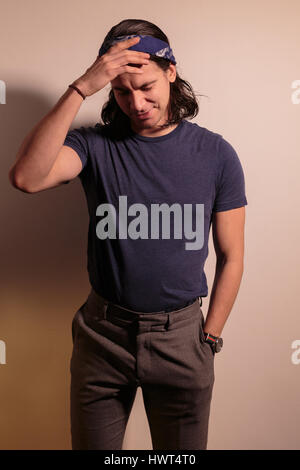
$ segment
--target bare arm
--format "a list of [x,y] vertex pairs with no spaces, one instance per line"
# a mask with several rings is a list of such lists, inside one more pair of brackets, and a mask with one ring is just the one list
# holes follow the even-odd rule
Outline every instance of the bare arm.
[[[75,90],[68,88],[48,114],[39,122],[25,138],[17,154],[16,161],[9,171],[9,178],[12,185],[25,192],[34,193],[61,184],[74,178],[79,174],[82,168],[81,160],[75,150],[63,144],[69,129],[83,101],[79,93]],[[142,74],[144,69],[140,69],[127,65],[131,63],[144,65],[148,63],[150,54],[127,49],[141,38],[132,38],[113,45],[106,54],[101,57],[97,57],[94,63],[88,68],[84,74],[73,83],[82,91],[85,96],[90,96],[103,88],[108,83],[121,73],[126,73]]]
[[226,321],[234,304],[240,285],[243,272],[244,242],[245,206],[239,208],[220,212],[213,213],[212,227],[214,244],[217,259],[215,276],[210,299],[209,306],[204,327],[204,331],[215,336],[220,336]]
[[[74,89],[67,89],[54,107],[50,111],[31,131],[24,140],[18,152],[15,163],[9,173],[10,181],[14,186],[27,192],[34,192],[42,181],[46,178],[53,166],[61,148],[70,127],[84,99]],[[80,172],[82,167],[81,161],[74,150],[73,152],[73,158],[69,158],[69,164],[62,176],[62,180],[66,180],[70,179]],[[69,149],[65,151],[70,155]]]

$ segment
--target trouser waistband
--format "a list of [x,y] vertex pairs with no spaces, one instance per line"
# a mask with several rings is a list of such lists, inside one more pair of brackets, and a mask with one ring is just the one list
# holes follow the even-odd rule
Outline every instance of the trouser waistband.
[[[144,312],[135,311],[121,306],[107,300],[99,294],[92,288],[88,297],[86,304],[88,310],[96,310],[104,318],[114,317],[114,318],[125,322],[134,322],[142,320],[154,321],[158,321],[169,325],[184,318],[195,315],[195,306],[202,307],[202,297],[197,297],[183,307],[170,311]],[[201,298],[201,304],[199,301]]]

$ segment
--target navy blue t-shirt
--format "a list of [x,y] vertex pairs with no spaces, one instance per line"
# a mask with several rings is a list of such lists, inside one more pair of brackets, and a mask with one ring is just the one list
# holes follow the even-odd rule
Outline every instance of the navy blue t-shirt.
[[244,175],[240,160],[234,148],[221,135],[184,119],[178,126],[166,135],[155,137],[143,136],[132,131],[120,139],[115,139],[105,130],[109,128],[98,123],[93,127],[80,127],[69,131],[64,142],[78,153],[83,165],[79,177],[86,196],[89,214],[87,265],[91,287],[106,299],[130,309],[148,313],[158,311],[176,309],[199,296],[207,297],[208,290],[204,267],[208,252],[208,241],[213,211],[225,211],[247,205]]

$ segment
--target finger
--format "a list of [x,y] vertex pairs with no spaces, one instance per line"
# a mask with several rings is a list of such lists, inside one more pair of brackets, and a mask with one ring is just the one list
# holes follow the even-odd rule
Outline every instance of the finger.
[[113,45],[112,45],[110,49],[112,49],[113,48],[122,50],[132,46],[134,44],[139,42],[140,40],[140,38],[138,37],[133,37],[135,38],[130,38],[126,40],[119,41]]
[[126,63],[131,62],[131,63],[138,62],[136,63],[142,62],[145,60],[149,61],[150,59],[150,55],[151,54],[138,51],[119,51],[111,55],[113,61],[117,60],[122,61],[121,64],[122,65]]
[[135,73],[140,74],[144,73],[145,68],[144,70],[143,66],[139,67],[132,66],[127,65],[123,66],[122,66],[118,69],[120,70],[118,74],[127,73]]
[[150,58],[150,54],[146,52],[130,50],[126,50],[121,53],[126,55],[131,58],[132,57],[137,57],[137,58],[141,57],[145,57]]
[[117,61],[121,66],[131,64],[149,64],[150,60],[150,59],[143,56],[133,57],[123,57],[123,56],[118,59],[114,59],[114,61]]

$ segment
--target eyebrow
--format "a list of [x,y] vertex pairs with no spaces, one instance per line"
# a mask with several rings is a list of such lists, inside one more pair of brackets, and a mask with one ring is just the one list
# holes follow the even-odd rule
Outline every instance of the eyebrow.
[[[157,81],[157,79],[153,80],[149,82],[147,82],[141,85],[140,88],[142,88],[151,84]],[[121,87],[113,86],[112,88],[116,90],[120,90],[120,91],[129,89],[125,87]]]

